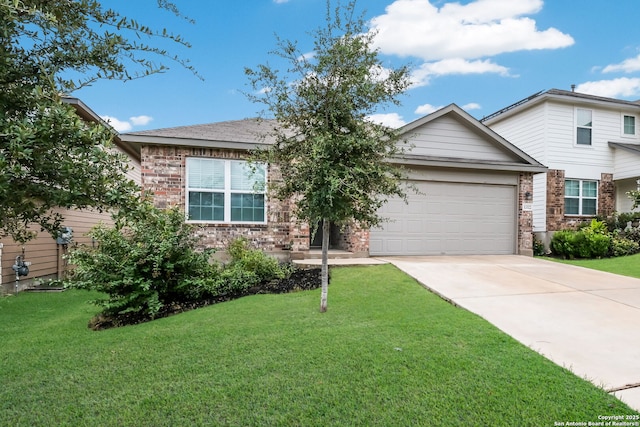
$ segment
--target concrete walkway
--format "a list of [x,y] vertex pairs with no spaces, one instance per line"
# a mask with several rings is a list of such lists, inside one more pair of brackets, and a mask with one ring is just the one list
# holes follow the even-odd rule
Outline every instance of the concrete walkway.
[[513,337],[561,366],[609,391],[636,385],[627,389],[613,392],[616,396],[640,412],[640,280],[534,258],[519,256],[473,256],[457,257],[440,256],[436,257],[383,257],[427,287],[455,304],[479,315]]

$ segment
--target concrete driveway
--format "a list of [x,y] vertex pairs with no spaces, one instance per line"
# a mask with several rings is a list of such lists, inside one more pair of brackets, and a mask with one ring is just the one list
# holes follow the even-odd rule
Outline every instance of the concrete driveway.
[[481,256],[387,257],[383,258],[418,280],[423,285],[455,304],[481,316],[508,334],[561,366],[609,391],[627,388],[612,393],[635,409],[640,411],[640,280],[534,258],[514,255],[510,256]]

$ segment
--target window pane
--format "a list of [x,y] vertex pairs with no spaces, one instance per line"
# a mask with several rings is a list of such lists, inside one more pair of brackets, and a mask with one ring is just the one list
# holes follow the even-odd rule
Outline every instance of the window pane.
[[579,199],[575,198],[565,198],[565,215],[578,215],[579,213]]
[[578,109],[577,112],[577,126],[586,127],[592,127],[592,110]]
[[635,117],[633,116],[624,116],[624,134],[629,135],[635,135]]
[[231,190],[250,191],[264,191],[265,174],[265,170],[263,165],[254,164],[250,166],[247,162],[241,161],[231,161]]
[[596,200],[594,199],[583,199],[582,204],[582,214],[585,215],[595,215],[596,213]]
[[585,197],[589,197],[593,198],[597,197],[597,182],[595,181],[583,181],[582,196]]
[[260,194],[239,194],[231,194],[231,221],[248,222],[264,222],[265,218],[264,199],[264,195]]
[[579,195],[579,181],[577,180],[566,180],[565,183],[565,196],[576,197],[580,196]]
[[224,221],[224,193],[193,192],[189,192],[189,202],[188,211],[190,220],[201,221]]
[[224,160],[211,159],[189,158],[187,161],[187,169],[189,188],[200,189],[224,189]]
[[592,132],[590,128],[577,128],[577,144],[582,145],[591,145],[591,132]]

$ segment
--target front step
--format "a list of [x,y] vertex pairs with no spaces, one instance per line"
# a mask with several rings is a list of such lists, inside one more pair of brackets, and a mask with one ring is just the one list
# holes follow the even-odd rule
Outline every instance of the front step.
[[[330,249],[328,252],[328,259],[348,259],[359,258],[362,256],[351,252],[342,250],[338,250]],[[308,252],[304,253],[304,259],[322,259],[322,253],[321,249],[310,249]]]

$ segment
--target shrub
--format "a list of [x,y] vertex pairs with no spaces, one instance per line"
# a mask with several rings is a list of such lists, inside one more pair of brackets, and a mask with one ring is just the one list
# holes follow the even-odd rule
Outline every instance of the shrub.
[[564,230],[556,232],[553,237],[550,246],[553,254],[559,256],[570,259],[575,258],[599,258],[609,255],[612,239],[608,231],[605,223],[594,219],[587,225],[576,231],[568,230]]
[[192,227],[184,222],[184,215],[179,209],[161,210],[144,200],[135,211],[120,216],[112,229],[101,225],[96,227],[88,234],[99,243],[95,248],[84,246],[75,248],[69,255],[69,260],[75,267],[66,285],[72,288],[94,290],[107,294],[107,298],[93,301],[103,308],[103,313],[109,315],[132,313],[154,317],[165,305],[176,302],[191,301],[202,297],[212,288],[219,273],[217,266],[209,263],[210,251],[196,251],[198,240],[194,235]]
[[291,272],[291,267],[280,263],[276,258],[267,255],[261,251],[250,247],[248,240],[244,238],[238,238],[230,243],[227,250],[231,257],[231,261],[226,268],[231,269],[238,269],[254,273],[257,277],[258,282],[264,282],[287,277]]
[[533,252],[534,256],[544,256],[546,253],[544,243],[540,240],[534,236],[533,239]]
[[625,236],[618,231],[616,231],[612,237],[610,251],[610,256],[622,256],[631,255],[636,253],[640,251],[640,244],[636,241],[630,239]]

